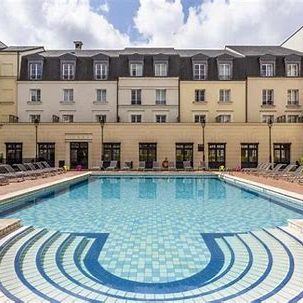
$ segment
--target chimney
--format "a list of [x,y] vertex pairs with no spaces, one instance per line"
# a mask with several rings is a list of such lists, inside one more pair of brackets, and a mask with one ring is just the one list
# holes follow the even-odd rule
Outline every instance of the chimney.
[[79,40],[75,41],[73,41],[73,42],[75,46],[75,50],[81,50],[82,48],[83,42]]

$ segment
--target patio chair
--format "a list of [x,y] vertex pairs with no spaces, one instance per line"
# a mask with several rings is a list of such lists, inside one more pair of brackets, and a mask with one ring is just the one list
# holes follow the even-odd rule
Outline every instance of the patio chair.
[[56,168],[51,168],[53,167],[46,168],[41,162],[37,162],[35,163],[41,171],[49,172],[49,174],[53,175],[53,176],[57,174],[57,172],[58,172]]
[[25,168],[29,170],[27,171],[32,171],[38,174],[42,177],[44,178],[48,176],[50,172],[45,169],[37,169],[33,163],[24,163]]
[[139,161],[138,171],[139,170],[145,170],[145,161]]
[[285,164],[279,163],[277,165],[270,170],[271,169],[267,169],[259,173],[256,174],[259,176],[261,176],[272,175],[278,172],[281,168],[285,166]]
[[264,163],[262,162],[258,164],[257,167],[251,168],[243,168],[242,167],[241,172],[247,173],[260,170],[261,169],[266,166],[267,163]]
[[280,178],[280,176],[286,175],[288,173],[297,166],[293,164],[290,164],[288,165],[284,168],[281,170],[279,170],[275,172],[267,174],[265,177],[272,177],[276,179]]
[[152,169],[155,170],[160,170],[160,168],[161,170],[160,165],[158,161],[153,161],[153,165]]
[[193,170],[193,168],[190,161],[183,161],[183,166],[184,170]]
[[249,171],[246,173],[251,174],[258,176],[272,171],[271,168],[275,165],[272,163],[267,163],[259,169],[255,171]]
[[123,164],[122,170],[130,170],[131,168],[131,161],[124,161],[124,166]]
[[293,182],[298,181],[303,178],[302,171],[303,173],[303,165],[299,165],[296,170],[292,171],[290,171],[287,173],[280,176],[278,177],[284,179],[287,181]]
[[8,177],[4,175],[0,175],[0,186],[8,185],[9,183],[9,178]]
[[101,160],[97,162],[96,166],[92,167],[93,169],[100,170],[104,170],[104,166],[102,165],[104,165],[104,161]]
[[176,170],[176,163],[173,161],[169,161],[168,164],[168,170]]
[[110,161],[110,165],[105,169],[108,170],[113,170],[117,169],[117,167],[118,161]]
[[59,173],[64,173],[64,169],[61,167],[51,167],[47,161],[41,161],[42,165],[44,165],[45,168],[52,168],[52,169],[57,171]]
[[24,172],[19,172],[15,171],[13,167],[7,164],[4,164],[0,165],[0,170],[4,173],[1,175],[3,175],[13,182],[21,182],[25,180],[26,174],[22,173]]

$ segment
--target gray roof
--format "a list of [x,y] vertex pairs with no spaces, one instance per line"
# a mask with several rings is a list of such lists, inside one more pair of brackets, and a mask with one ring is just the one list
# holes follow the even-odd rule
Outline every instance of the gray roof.
[[43,48],[43,46],[9,46],[3,49],[0,50],[3,52],[20,52],[32,50],[36,49]]
[[0,49],[6,48],[7,47],[4,43],[0,41]]
[[239,53],[245,56],[260,56],[268,54],[276,56],[284,56],[288,55],[293,54],[303,55],[303,53],[302,53],[298,51],[286,48],[279,46],[250,46],[246,45],[248,46],[226,46],[227,49],[230,49]]
[[191,57],[198,54],[202,54],[207,56],[210,57],[217,57],[224,54],[228,54],[235,57],[243,57],[240,55],[236,54],[233,52],[223,49],[176,49],[176,52],[182,57]]

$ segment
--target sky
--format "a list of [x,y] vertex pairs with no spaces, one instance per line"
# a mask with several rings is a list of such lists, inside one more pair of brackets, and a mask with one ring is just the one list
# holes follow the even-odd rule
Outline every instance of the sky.
[[73,40],[81,40],[84,44],[84,48],[89,49],[100,48],[123,48],[129,46],[145,46],[187,48],[221,48],[227,45],[247,44],[252,45],[260,44],[273,45],[279,45],[296,30],[303,25],[303,0],[0,0],[0,40],[8,45],[41,45],[48,49],[54,49],[73,48]]

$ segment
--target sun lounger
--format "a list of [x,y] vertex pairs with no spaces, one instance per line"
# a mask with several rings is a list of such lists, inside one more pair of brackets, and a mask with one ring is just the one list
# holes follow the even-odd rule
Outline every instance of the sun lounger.
[[64,173],[64,169],[61,167],[51,167],[47,161],[42,161],[41,164],[42,162],[42,166],[43,164],[45,168],[52,168],[52,169],[57,171],[59,173]]
[[138,170],[145,170],[145,161],[139,161],[139,165]]
[[24,181],[24,180],[26,176],[27,175],[22,172],[16,172],[14,169],[14,168],[7,164],[2,164],[1,166],[0,164],[0,169],[3,173],[3,175],[13,182],[20,182]]
[[102,165],[104,165],[104,161],[101,160],[97,162],[96,166],[93,167],[93,169],[102,170],[104,170],[104,166]]
[[9,184],[9,178],[4,175],[0,175],[0,186],[7,185]]
[[117,169],[117,167],[118,161],[110,161],[110,165],[105,169],[108,170],[113,170]]
[[277,179],[278,178],[283,175],[287,174],[288,173],[293,169],[297,166],[296,165],[290,164],[288,165],[284,168],[281,170],[276,171],[272,173],[270,173],[264,176],[267,177],[273,177]]
[[287,173],[280,176],[278,177],[285,180],[288,181],[293,182],[301,180],[299,179],[303,180],[303,165],[296,167],[296,170],[292,171],[290,171]]
[[279,163],[277,165],[270,170],[270,169],[265,170],[265,171],[258,173],[256,174],[259,175],[264,176],[269,175],[267,176],[273,175],[279,171],[279,170],[285,166],[285,164]]
[[46,168],[41,162],[37,162],[35,163],[41,171],[43,171],[47,172],[52,175],[56,175],[58,171],[57,170],[56,168],[51,168],[53,167]]
[[266,165],[265,165],[260,169],[256,171],[247,172],[252,174],[254,175],[258,175],[256,176],[262,175],[268,173],[272,171],[271,168],[275,165],[272,163],[266,163]]
[[190,161],[183,161],[183,166],[184,170],[192,170],[193,168]]
[[267,163],[260,163],[256,166],[258,167],[250,168],[243,168],[242,167],[241,172],[243,172],[247,173],[256,171],[260,170],[264,167],[265,167]]
[[160,170],[160,168],[161,170],[160,165],[158,161],[153,161],[153,165],[152,169],[155,170]]
[[130,170],[131,168],[131,161],[125,161],[123,166],[122,169],[123,170]]
[[169,161],[168,164],[168,170],[176,170],[176,163],[173,161]]
[[24,163],[25,168],[29,170],[27,171],[32,171],[38,174],[44,178],[45,177],[46,177],[51,173],[45,169],[37,169],[33,163]]

